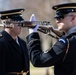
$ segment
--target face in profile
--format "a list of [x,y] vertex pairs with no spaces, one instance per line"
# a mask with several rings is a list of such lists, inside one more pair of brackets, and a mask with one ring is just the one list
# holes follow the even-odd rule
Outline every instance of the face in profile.
[[20,34],[21,32],[22,27],[21,26],[17,26],[19,25],[14,23],[13,26],[13,28],[11,30],[16,36]]

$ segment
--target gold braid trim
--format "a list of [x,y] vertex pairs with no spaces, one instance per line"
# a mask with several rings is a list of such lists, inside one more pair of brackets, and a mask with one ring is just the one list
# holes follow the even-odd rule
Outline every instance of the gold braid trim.
[[62,61],[62,63],[65,59],[69,49],[69,40],[67,39],[68,44],[67,47],[66,52]]
[[12,74],[21,75],[19,74],[24,75],[28,75],[26,74],[30,71],[25,72],[23,71],[19,72],[10,72],[7,74]]
[[18,12],[16,12],[5,14],[0,14],[0,16],[12,15],[16,14],[20,14],[24,11],[22,10]]
[[[74,6],[69,7],[71,6],[67,7],[61,7],[56,10],[65,9],[63,8],[67,9],[65,8],[71,8],[76,9],[76,7]],[[55,8],[56,8],[56,7],[55,6]]]
[[28,46],[31,42],[39,40],[40,39],[34,39],[30,41],[27,45]]

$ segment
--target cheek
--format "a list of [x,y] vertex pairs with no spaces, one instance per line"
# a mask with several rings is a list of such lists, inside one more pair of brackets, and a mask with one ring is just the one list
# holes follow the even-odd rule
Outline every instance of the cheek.
[[20,27],[16,28],[19,29],[17,31],[20,35],[21,31],[21,28]]
[[15,27],[14,30],[15,33],[20,33],[21,32],[21,28],[17,27]]
[[61,29],[65,26],[64,23],[59,23],[58,25],[58,29]]
[[64,24],[67,26],[71,25],[72,24],[71,19],[72,18],[66,17],[64,20]]

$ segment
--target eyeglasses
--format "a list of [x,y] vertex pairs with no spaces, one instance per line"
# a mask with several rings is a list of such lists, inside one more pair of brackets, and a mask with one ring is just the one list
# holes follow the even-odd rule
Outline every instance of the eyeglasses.
[[56,17],[54,18],[61,21],[67,16],[76,16],[76,15],[62,15],[58,17]]

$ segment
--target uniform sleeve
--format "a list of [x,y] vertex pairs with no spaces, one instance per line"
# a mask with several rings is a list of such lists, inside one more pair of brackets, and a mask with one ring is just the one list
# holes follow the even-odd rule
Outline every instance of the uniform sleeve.
[[28,36],[27,37],[27,45],[30,55],[30,59],[32,63],[35,67],[46,67],[54,65],[60,63],[62,61],[65,54],[68,42],[67,41],[65,37],[64,39],[64,37],[59,39],[53,47],[48,50],[44,52],[42,52],[41,48],[40,39],[38,33],[34,33]]
[[[0,75],[5,75],[5,52],[3,48],[1,41],[0,43]],[[5,48],[5,47],[4,46],[4,48]]]

